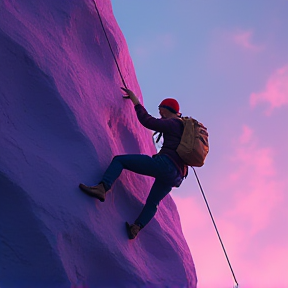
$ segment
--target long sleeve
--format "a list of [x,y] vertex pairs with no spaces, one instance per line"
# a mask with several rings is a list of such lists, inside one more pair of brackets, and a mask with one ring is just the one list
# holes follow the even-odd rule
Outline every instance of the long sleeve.
[[148,129],[153,130],[158,132],[169,133],[171,130],[171,123],[175,122],[170,120],[172,119],[159,119],[155,118],[149,114],[148,113],[146,109],[140,104],[136,105],[135,106],[135,110],[137,114],[138,119],[141,124]]

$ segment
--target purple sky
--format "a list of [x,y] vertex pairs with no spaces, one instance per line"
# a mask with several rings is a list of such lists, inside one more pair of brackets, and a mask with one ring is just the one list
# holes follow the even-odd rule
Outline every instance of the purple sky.
[[[287,272],[288,264],[288,179],[287,175],[288,165],[287,141],[288,103],[288,0],[223,1],[153,0],[140,1],[130,0],[112,0],[114,14],[127,42],[142,92],[145,106],[152,115],[158,116],[158,105],[163,98],[170,97],[178,99],[183,114],[192,116],[205,124],[208,128],[210,139],[210,151],[205,165],[197,171],[239,284],[241,288],[288,288]],[[190,174],[179,189],[173,190],[172,195],[177,205],[181,219],[183,231],[193,256],[198,276],[199,288],[229,288],[233,286],[233,279],[194,176],[191,169]]]

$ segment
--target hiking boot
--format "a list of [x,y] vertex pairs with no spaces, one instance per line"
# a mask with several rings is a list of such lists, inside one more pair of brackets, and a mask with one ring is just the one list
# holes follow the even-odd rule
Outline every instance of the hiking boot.
[[102,202],[106,201],[105,200],[105,196],[106,192],[103,183],[101,183],[95,186],[86,186],[86,185],[81,183],[79,186],[80,189],[85,193],[90,196],[98,199]]
[[136,237],[137,235],[141,229],[140,225],[135,224],[131,224],[131,226],[127,221],[126,223],[126,229],[128,234],[128,238],[131,239],[137,238]]

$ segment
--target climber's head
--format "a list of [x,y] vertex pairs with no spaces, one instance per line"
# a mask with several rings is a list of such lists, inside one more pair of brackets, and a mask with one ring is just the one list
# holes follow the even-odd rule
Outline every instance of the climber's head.
[[181,115],[181,113],[179,113],[180,108],[179,104],[176,99],[170,98],[166,98],[158,105],[160,115],[164,118],[168,118],[175,117],[175,116],[180,117]]

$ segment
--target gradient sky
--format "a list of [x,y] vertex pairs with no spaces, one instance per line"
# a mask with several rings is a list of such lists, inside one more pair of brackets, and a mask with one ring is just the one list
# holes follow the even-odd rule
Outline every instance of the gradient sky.
[[[288,288],[288,176],[287,128],[288,122],[288,0],[204,0],[147,0],[143,1],[127,0],[112,0],[114,14],[127,42],[144,100],[144,105],[151,114],[158,117],[158,105],[164,97],[175,97],[180,103],[182,113],[193,117],[208,126],[210,145],[210,151],[204,167],[196,169],[201,182],[240,287],[245,288]],[[232,288],[234,281],[192,170],[180,189],[174,189],[171,194],[177,205],[180,214],[183,231],[191,251],[197,271],[199,288]]]

